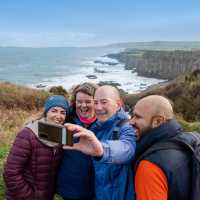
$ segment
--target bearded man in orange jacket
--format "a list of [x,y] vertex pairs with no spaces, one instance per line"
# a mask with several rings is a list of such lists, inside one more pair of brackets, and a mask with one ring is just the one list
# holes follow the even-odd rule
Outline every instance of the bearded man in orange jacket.
[[183,134],[181,127],[177,122],[174,117],[172,105],[168,99],[162,96],[156,95],[152,95],[143,98],[137,102],[134,108],[132,121],[139,139],[137,143],[136,154],[136,160],[134,165],[135,173],[135,182],[136,200],[190,200],[191,177],[190,164],[191,156],[189,152],[176,149],[172,149],[168,148],[164,149],[158,149],[150,153],[150,148],[158,146],[160,142],[167,142],[177,137],[178,135]]

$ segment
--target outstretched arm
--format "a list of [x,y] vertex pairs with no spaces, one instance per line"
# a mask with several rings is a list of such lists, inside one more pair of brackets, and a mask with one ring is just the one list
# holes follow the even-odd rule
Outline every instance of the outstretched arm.
[[93,132],[77,125],[71,124],[65,124],[66,128],[70,131],[75,132],[74,137],[79,137],[79,142],[74,144],[73,146],[68,146],[66,145],[62,148],[67,149],[71,149],[81,151],[81,152],[96,157],[94,158],[99,158],[98,160],[102,162],[113,163],[118,163],[120,164],[127,163],[132,160],[133,157],[135,152],[135,144],[134,131],[128,127],[125,126],[119,140],[107,140],[103,142],[100,142],[94,134]]
[[123,127],[120,128],[120,136],[118,140],[106,140],[102,142],[104,153],[101,160],[99,161],[103,162],[119,164],[123,164],[130,163],[134,157],[135,153],[136,143],[135,133],[133,128],[127,123],[128,124],[124,124]]

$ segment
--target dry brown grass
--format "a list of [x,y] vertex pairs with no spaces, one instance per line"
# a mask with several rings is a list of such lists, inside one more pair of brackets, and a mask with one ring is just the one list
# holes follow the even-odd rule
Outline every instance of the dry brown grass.
[[0,108],[0,114],[1,118],[0,125],[0,136],[1,134],[0,146],[10,143],[13,139],[13,138],[16,134],[17,131],[21,129],[25,121],[30,117],[37,111],[28,111],[17,109],[5,109],[1,107]]
[[29,110],[38,109],[43,105],[45,100],[50,94],[50,93],[46,91],[33,89],[15,85],[10,83],[0,83],[0,106],[3,106],[3,108],[12,109],[19,108],[23,110]]

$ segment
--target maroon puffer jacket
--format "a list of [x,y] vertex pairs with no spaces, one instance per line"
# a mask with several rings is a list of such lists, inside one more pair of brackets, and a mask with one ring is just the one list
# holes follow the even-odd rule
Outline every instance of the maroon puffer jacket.
[[41,142],[35,134],[28,128],[24,128],[17,136],[15,141],[8,156],[7,161],[5,165],[4,172],[4,177],[6,188],[6,200],[52,200],[54,195],[55,187],[55,180],[58,166],[62,156],[62,150],[61,146],[57,147],[51,147],[47,146]]

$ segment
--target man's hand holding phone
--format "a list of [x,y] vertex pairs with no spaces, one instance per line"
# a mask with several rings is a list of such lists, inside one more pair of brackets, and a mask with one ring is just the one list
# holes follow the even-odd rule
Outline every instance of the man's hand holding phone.
[[103,156],[103,148],[101,143],[94,134],[93,132],[78,125],[70,124],[71,123],[66,123],[64,126],[69,132],[73,132],[73,137],[75,137],[79,138],[79,142],[78,143],[74,143],[73,146],[65,145],[62,147],[65,149],[69,149],[76,150],[80,151],[85,154],[97,157],[99,157]]

